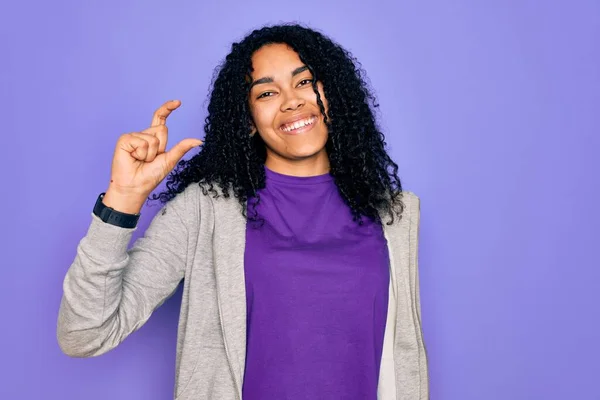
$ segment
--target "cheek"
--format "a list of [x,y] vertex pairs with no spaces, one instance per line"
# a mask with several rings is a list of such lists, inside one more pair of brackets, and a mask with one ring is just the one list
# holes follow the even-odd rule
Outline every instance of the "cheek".
[[252,118],[256,127],[259,131],[262,130],[268,129],[273,127],[274,120],[276,115],[276,111],[275,107],[271,104],[262,104],[251,107],[251,112]]

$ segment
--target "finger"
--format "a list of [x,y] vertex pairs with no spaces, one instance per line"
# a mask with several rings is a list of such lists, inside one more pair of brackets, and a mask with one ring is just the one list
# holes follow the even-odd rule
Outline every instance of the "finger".
[[127,134],[119,144],[122,149],[130,154],[134,158],[140,161],[144,161],[147,155],[149,144],[147,141],[139,137],[137,137],[131,134]]
[[158,139],[159,143],[158,150],[158,154],[165,152],[167,143],[168,135],[168,129],[166,125],[161,125],[157,126],[154,126],[146,129],[141,132],[146,133],[154,136]]
[[179,161],[188,151],[197,146],[199,146],[203,143],[200,139],[189,138],[183,140],[175,145],[172,149],[165,153],[167,167],[171,170],[175,168],[175,167]]
[[148,162],[152,162],[158,154],[159,144],[159,139],[151,134],[133,132],[135,133],[131,133],[132,136],[140,138],[148,142],[148,149],[146,158],[144,161]]
[[177,109],[182,103],[178,100],[170,100],[165,103],[159,108],[154,113],[152,121],[151,126],[164,125],[166,124],[166,120],[173,110]]

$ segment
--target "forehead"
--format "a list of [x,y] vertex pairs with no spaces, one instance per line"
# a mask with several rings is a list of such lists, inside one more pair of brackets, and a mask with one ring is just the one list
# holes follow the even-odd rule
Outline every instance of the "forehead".
[[269,44],[262,47],[253,54],[252,59],[252,66],[253,70],[252,75],[253,80],[265,76],[271,76],[275,77],[284,74],[289,75],[294,69],[303,65],[297,53],[286,44]]

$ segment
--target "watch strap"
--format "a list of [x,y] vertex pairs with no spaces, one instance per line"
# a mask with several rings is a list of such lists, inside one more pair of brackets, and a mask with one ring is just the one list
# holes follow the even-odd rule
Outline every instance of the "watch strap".
[[93,213],[104,222],[113,225],[120,227],[127,228],[132,228],[136,227],[140,214],[132,214],[124,213],[117,211],[112,208],[105,205],[102,200],[103,200],[105,193],[101,193],[98,197],[94,206]]

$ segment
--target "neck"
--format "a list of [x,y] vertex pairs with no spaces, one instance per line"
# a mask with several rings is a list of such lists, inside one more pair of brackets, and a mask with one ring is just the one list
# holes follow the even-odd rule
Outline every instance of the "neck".
[[265,162],[265,166],[272,171],[285,175],[304,177],[322,175],[328,173],[330,169],[330,165],[328,157],[325,151],[308,158],[296,160],[292,159],[287,159],[274,154],[268,154]]

